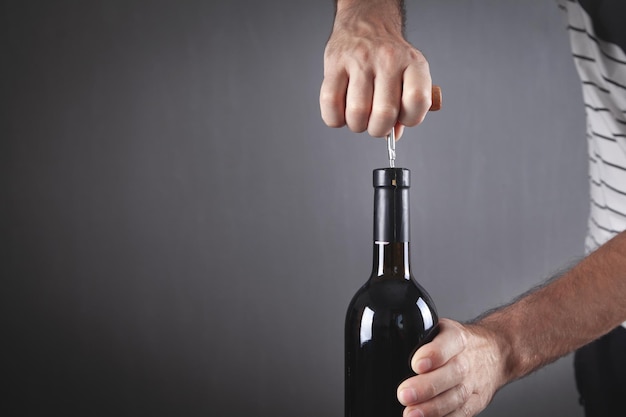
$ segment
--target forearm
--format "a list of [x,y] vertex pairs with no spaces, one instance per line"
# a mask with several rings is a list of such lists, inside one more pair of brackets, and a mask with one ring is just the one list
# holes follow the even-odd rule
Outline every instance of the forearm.
[[623,232],[608,242],[560,277],[542,287],[532,291],[508,306],[496,310],[477,321],[477,324],[485,330],[493,333],[503,356],[504,383],[517,379],[603,335],[626,320],[626,232]]

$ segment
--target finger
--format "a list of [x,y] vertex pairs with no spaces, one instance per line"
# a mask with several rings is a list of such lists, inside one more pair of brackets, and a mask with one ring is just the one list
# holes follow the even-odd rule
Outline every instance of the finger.
[[439,321],[440,330],[438,335],[430,342],[419,348],[412,357],[411,366],[414,371],[419,374],[428,372],[441,366],[460,353],[466,347],[466,341],[463,328],[460,323],[444,318]]
[[320,91],[320,106],[321,116],[326,125],[337,128],[345,125],[346,92],[348,84],[348,77],[345,71],[331,75],[325,76]]
[[409,65],[405,71],[403,77],[403,85],[401,101],[401,105],[399,113],[399,121],[406,126],[414,126],[422,122],[431,106],[432,102],[432,82],[427,64],[425,61],[421,63]]
[[443,366],[433,371],[412,377],[402,382],[398,388],[397,395],[399,401],[404,405],[412,405],[425,402],[438,396],[457,386],[461,386],[463,381],[467,374],[469,368],[466,362],[458,357],[456,357]]
[[372,107],[373,89],[373,75],[358,71],[349,74],[349,78],[347,90],[346,102],[345,119],[346,123],[351,131],[359,133],[365,131],[367,127]]
[[388,76],[383,73],[377,75],[374,81],[374,92],[372,105],[372,109],[368,125],[368,133],[374,137],[381,137],[387,135],[396,124],[398,117],[401,103],[402,85],[402,81],[400,75],[396,76]]
[[397,142],[402,136],[405,129],[405,126],[398,122],[397,122],[394,128],[395,129],[394,134],[395,132],[395,138]]
[[464,385],[458,385],[441,394],[429,401],[418,405],[409,406],[404,410],[404,415],[410,415],[417,410],[421,411],[422,415],[426,417],[436,417],[447,416],[456,411],[464,407],[470,396],[470,395]]

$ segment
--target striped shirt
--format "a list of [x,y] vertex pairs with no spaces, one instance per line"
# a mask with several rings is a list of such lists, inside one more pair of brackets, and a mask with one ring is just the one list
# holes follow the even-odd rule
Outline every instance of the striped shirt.
[[587,236],[585,243],[585,250],[588,254],[620,232],[626,230],[626,53],[626,0],[557,0],[560,8],[565,12],[574,62],[582,83],[582,89],[586,115],[586,130],[589,158],[590,207]]

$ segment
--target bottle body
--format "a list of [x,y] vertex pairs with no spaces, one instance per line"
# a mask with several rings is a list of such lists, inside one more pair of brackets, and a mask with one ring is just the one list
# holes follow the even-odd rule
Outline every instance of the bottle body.
[[[410,359],[418,347],[432,340],[437,331],[438,318],[432,299],[414,278],[410,270],[408,232],[404,234],[403,229],[408,230],[408,181],[377,181],[375,170],[374,263],[370,278],[356,293],[349,305],[346,317],[345,334],[345,417],[401,417],[404,407],[397,401],[396,392],[400,383],[414,374],[410,366]],[[403,169],[397,168],[384,171],[397,171]]]

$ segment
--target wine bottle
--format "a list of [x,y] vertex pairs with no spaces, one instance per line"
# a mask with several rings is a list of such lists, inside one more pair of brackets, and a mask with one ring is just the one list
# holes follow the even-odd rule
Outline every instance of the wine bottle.
[[402,381],[414,374],[410,365],[411,356],[419,347],[433,339],[438,329],[438,317],[433,303],[427,292],[417,282],[411,273],[409,249],[409,194],[410,170],[402,168],[384,168],[373,170],[374,200],[374,224],[373,269],[370,277],[354,296],[348,307],[345,326],[345,417],[402,417],[403,407],[396,398],[397,388]]

